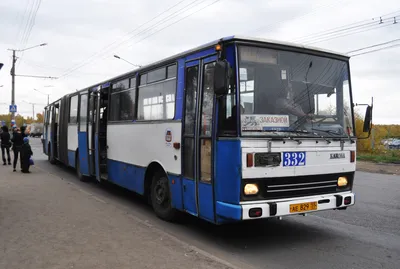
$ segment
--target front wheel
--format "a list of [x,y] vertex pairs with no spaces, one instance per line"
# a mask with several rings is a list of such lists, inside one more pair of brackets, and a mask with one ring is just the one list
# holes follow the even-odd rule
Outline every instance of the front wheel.
[[152,206],[157,216],[162,219],[168,221],[172,221],[176,219],[177,212],[173,207],[172,209],[171,200],[171,196],[168,181],[168,179],[165,174],[161,173],[155,173],[152,180],[151,191],[151,200]]

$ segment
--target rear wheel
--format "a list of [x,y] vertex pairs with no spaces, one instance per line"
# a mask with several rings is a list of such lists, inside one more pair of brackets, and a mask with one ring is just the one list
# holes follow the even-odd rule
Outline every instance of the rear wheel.
[[162,219],[168,221],[172,221],[176,219],[177,211],[172,207],[171,202],[171,197],[169,185],[167,176],[164,173],[156,172],[153,177],[151,187],[151,200],[152,206],[157,216]]

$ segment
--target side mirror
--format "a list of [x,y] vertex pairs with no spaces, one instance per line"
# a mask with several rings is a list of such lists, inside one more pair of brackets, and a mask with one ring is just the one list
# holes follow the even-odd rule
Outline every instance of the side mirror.
[[364,120],[363,132],[368,132],[368,133],[370,132],[372,128],[371,129],[372,115],[372,106],[367,106],[367,107]]
[[229,63],[225,60],[221,61],[217,61],[217,62],[214,68],[214,91],[216,95],[224,95],[228,94],[229,82],[229,72],[230,68]]
[[367,106],[367,107],[364,120],[363,128],[363,132],[369,133],[368,134],[368,136],[364,137],[358,137],[358,139],[367,139],[370,137],[372,129],[372,117],[373,101],[373,97],[372,100],[371,105],[365,104],[356,104],[352,106],[358,106],[362,105]]

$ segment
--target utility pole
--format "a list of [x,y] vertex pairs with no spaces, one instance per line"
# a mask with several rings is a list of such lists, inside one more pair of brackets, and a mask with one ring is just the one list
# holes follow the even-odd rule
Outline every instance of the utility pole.
[[[47,43],[44,43],[37,45],[27,48],[21,50],[11,49],[7,49],[13,52],[12,61],[12,67],[11,71],[12,81],[12,86],[11,103],[12,107],[15,107],[15,75],[16,77],[15,70],[15,64],[17,60],[16,55],[16,51],[21,52],[38,47],[45,46],[47,45]],[[12,113],[12,120],[15,120],[15,112],[14,110],[10,113]]]
[[[11,71],[12,81],[12,88],[11,101],[11,105],[14,106],[15,104],[15,68],[16,58],[15,54],[16,50],[13,49],[12,51],[13,51],[12,67]],[[12,112],[12,119],[15,119],[15,112]]]

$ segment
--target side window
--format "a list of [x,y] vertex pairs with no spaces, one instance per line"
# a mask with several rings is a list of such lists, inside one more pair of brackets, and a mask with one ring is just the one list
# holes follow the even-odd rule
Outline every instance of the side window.
[[[218,124],[218,136],[237,136],[237,127],[238,119],[237,115],[236,94],[236,87],[234,83],[235,79],[232,79],[233,84],[229,86],[229,90],[227,95],[223,98],[219,98]],[[244,108],[246,105],[246,112],[252,111],[252,92],[249,97],[250,102],[246,104],[246,96],[242,94],[241,97],[241,104],[240,108],[242,113],[244,113]],[[240,89],[246,91],[246,94],[249,94],[242,86],[245,87],[251,91],[253,82],[249,81],[248,85],[243,84]],[[243,79],[243,76],[240,78]]]
[[48,108],[45,108],[44,115],[44,124],[45,126],[48,122],[48,115],[47,117],[48,113]]
[[214,71],[215,62],[204,64],[203,75],[203,85],[201,101],[201,114],[200,137],[200,180],[204,182],[211,182],[212,176],[212,138],[211,140],[212,131],[214,100],[214,91],[213,87],[214,79]]
[[110,102],[110,111],[109,115],[110,121],[123,121],[132,120],[135,118],[136,102],[136,79],[126,79],[113,85]]
[[86,94],[82,94],[80,97],[80,113],[79,118],[80,126],[79,130],[84,133],[87,129],[87,120],[88,102],[88,95]]
[[204,65],[204,79],[203,83],[202,102],[201,132],[200,135],[212,136],[211,135],[212,119],[214,103],[214,89],[213,91],[214,76],[213,69],[214,71],[215,62]]
[[185,178],[195,179],[195,173],[194,162],[193,158],[187,156],[193,156],[195,149],[195,141],[194,137],[195,131],[195,121],[196,111],[198,83],[199,68],[196,64],[196,66],[189,67],[186,69],[185,88],[185,107],[184,134],[183,149],[185,158],[183,164],[183,174]]
[[52,113],[52,107],[51,105],[48,109],[48,114],[49,112],[48,116],[48,120],[49,124],[52,124],[53,120]]
[[77,95],[70,97],[70,103],[69,118],[68,122],[71,123],[77,123],[78,117],[78,95]]
[[[175,112],[176,76],[176,72],[174,73],[172,67],[168,67],[171,77],[166,78],[167,76],[167,67],[163,67],[150,72],[146,76],[145,74],[141,75],[138,97],[138,120],[160,120],[173,119]],[[147,79],[147,83],[143,82],[146,77]],[[153,83],[149,83],[152,81],[158,81]]]

